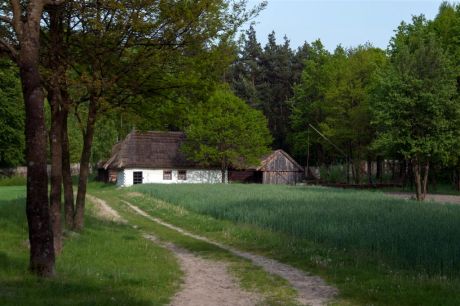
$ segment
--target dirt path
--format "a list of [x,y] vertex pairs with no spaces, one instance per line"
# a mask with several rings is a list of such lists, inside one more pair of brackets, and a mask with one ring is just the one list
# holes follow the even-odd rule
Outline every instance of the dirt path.
[[[430,194],[426,195],[426,200],[435,202],[439,203],[443,203],[456,204],[460,205],[460,196],[452,195]],[[386,195],[396,198],[403,199],[412,199],[416,196],[412,193],[396,192],[388,192],[390,193],[386,193]]]
[[[136,206],[126,201],[121,201],[137,213],[155,222],[178,232],[186,236],[212,244],[228,251],[240,257],[250,260],[256,265],[261,267],[268,272],[279,276],[287,280],[298,292],[298,302],[304,305],[323,305],[329,302],[338,293],[337,289],[328,285],[319,277],[309,275],[300,270],[274,260],[261,256],[241,251],[208,239],[204,237],[193,234],[180,228],[165,222],[162,220],[151,216]],[[238,305],[236,302],[231,304]]]
[[[235,305],[248,306],[253,306],[258,304],[262,299],[260,295],[242,290],[239,286],[237,281],[228,273],[228,267],[225,263],[213,261],[196,256],[190,252],[171,243],[164,243],[151,234],[144,234],[145,238],[171,251],[178,259],[181,269],[184,273],[184,279],[180,291],[174,296],[170,306],[231,306]],[[127,224],[126,220],[120,216],[118,212],[108,205],[107,202],[92,195],[87,195],[87,198],[94,204],[96,216],[102,219]]]
[[180,291],[174,296],[170,306],[216,306],[214,305],[227,306],[239,305],[246,306],[252,306],[261,301],[261,297],[257,294],[244,291],[238,286],[237,282],[227,271],[228,266],[221,262],[217,262],[201,258],[182,248],[170,243],[163,243],[154,236],[145,233],[144,237],[168,249],[175,254],[185,275],[184,281]]
[[103,200],[88,194],[85,196],[94,204],[96,216],[100,218],[101,219],[111,221],[118,223],[127,223],[127,221],[120,216],[118,212],[111,207]]

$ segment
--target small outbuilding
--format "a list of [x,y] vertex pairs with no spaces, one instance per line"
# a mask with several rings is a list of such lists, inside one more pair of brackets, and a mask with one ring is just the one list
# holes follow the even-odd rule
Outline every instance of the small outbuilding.
[[115,183],[119,186],[130,186],[135,184],[152,183],[218,183],[222,182],[222,174],[220,168],[205,168],[187,159],[180,149],[182,144],[185,139],[185,134],[181,132],[165,132],[151,131],[145,132],[133,131],[122,141],[118,143],[113,147],[110,159],[101,165],[98,170],[98,177],[102,180],[108,182]]
[[304,168],[296,162],[291,156],[281,149],[275,151],[261,159],[260,165],[256,167],[252,167],[244,170],[235,170],[229,171],[229,181],[232,182],[257,183],[268,184],[295,184],[302,181],[304,177]]

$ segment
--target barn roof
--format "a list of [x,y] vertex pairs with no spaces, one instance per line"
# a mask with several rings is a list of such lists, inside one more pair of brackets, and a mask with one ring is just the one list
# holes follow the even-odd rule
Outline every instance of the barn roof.
[[196,164],[186,159],[185,155],[181,152],[180,147],[185,138],[185,134],[181,132],[167,132],[149,131],[147,132],[133,131],[122,141],[114,145],[110,159],[103,165],[103,169],[142,168],[149,168],[153,169],[166,168],[194,168]]
[[268,165],[274,160],[281,156],[282,156],[290,162],[291,162],[294,168],[297,168],[297,171],[302,172],[304,171],[304,168],[300,165],[287,153],[283,150],[279,149],[272,152],[268,155],[262,158],[260,166],[255,169],[258,171],[263,171],[267,170]]

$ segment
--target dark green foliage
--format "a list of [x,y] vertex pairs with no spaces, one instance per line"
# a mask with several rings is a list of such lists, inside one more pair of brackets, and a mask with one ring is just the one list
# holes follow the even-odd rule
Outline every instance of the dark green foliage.
[[22,98],[22,94],[18,70],[12,63],[4,59],[0,59],[0,167],[10,167],[19,165],[24,162],[24,151],[25,147],[24,130],[24,123],[25,117],[24,104]]
[[254,108],[261,110],[268,119],[269,128],[274,138],[273,147],[280,148],[288,150],[287,136],[289,125],[290,108],[288,102],[293,93],[293,86],[299,79],[303,66],[303,62],[308,56],[309,45],[305,44],[296,52],[291,49],[289,41],[285,36],[283,44],[277,44],[274,31],[269,35],[268,42],[264,48],[258,43],[254,27],[250,28],[243,37],[241,50],[237,61],[231,66],[230,73],[231,78],[230,83],[236,94]]

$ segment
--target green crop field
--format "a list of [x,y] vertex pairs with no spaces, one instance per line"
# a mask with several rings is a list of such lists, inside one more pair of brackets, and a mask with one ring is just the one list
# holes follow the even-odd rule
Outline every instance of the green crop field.
[[[187,213],[178,219],[161,212],[161,205],[150,211],[177,224],[245,249],[258,250],[286,262],[320,274],[339,287],[344,297],[362,303],[403,305],[408,304],[455,305],[460,298],[460,206],[391,199],[381,193],[373,192],[304,187],[229,184],[231,185],[149,185],[135,186],[129,190],[146,194],[196,214],[209,216],[200,224],[199,218],[187,220]],[[239,229],[227,225],[219,227],[218,222],[229,222]],[[148,206],[147,202],[138,201],[144,208]]]

